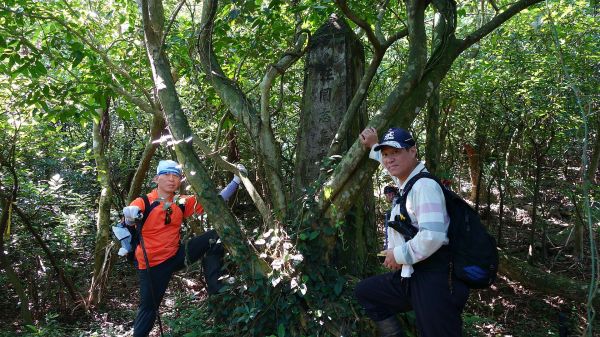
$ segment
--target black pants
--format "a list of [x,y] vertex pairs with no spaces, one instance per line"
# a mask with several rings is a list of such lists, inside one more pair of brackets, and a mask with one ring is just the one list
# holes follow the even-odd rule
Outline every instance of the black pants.
[[448,272],[430,271],[415,271],[410,278],[401,278],[400,271],[374,276],[363,280],[355,287],[355,296],[373,321],[380,321],[390,317],[399,312],[415,311],[418,331],[421,337],[457,337],[462,336],[462,323],[461,314],[468,298],[469,290],[465,284],[453,277],[451,282],[452,286],[450,288]]
[[209,294],[215,294],[220,288],[220,284],[219,280],[224,250],[221,244],[217,244],[218,236],[215,231],[209,231],[201,235],[190,239],[187,243],[187,252],[185,245],[181,245],[174,256],[163,262],[146,270],[138,270],[138,274],[140,286],[140,303],[134,325],[134,337],[148,336],[154,324],[158,308],[161,302],[173,273],[185,267],[185,254],[187,254],[189,264],[196,261],[204,255],[203,261],[204,276],[206,281]]

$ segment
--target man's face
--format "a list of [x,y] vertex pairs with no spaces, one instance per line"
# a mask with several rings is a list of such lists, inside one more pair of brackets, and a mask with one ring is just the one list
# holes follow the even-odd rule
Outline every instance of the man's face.
[[385,194],[386,200],[391,203],[393,200],[395,193],[391,192]]
[[399,149],[385,145],[381,150],[383,166],[388,170],[389,174],[403,181],[407,179],[409,175],[416,166],[417,165],[416,154],[416,147],[414,146],[407,149]]
[[167,174],[163,174],[156,176],[154,180],[157,184],[157,188],[160,192],[167,193],[171,194],[176,192],[179,188],[181,183],[181,178],[178,174],[169,173]]

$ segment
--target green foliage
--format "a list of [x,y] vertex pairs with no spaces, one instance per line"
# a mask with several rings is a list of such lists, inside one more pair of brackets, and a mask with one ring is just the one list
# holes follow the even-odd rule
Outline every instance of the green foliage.
[[207,306],[202,305],[198,308],[196,303],[189,297],[185,296],[177,299],[174,309],[175,313],[174,317],[164,317],[164,322],[170,329],[172,335],[186,337],[217,336],[226,336],[227,328],[225,324],[213,321],[211,314]]
[[44,324],[40,324],[40,327],[30,325],[26,326],[28,331],[22,335],[25,337],[57,337],[64,336],[69,334],[68,330],[61,326],[57,319],[59,315],[55,313],[48,313],[45,317]]
[[[91,155],[91,122],[110,97],[111,123],[109,157],[113,185],[117,191],[114,210],[123,207],[128,185],[145,145],[150,117],[118,88],[147,104],[153,88],[136,3],[129,1],[20,1],[3,1],[0,7],[0,100],[3,106],[0,118],[0,152],[5,159],[13,156],[20,187],[18,205],[24,209],[70,276],[75,276],[79,288],[86,289],[90,253],[93,249],[95,203],[100,193],[95,177],[95,164]],[[483,170],[489,182],[498,181],[497,171],[506,172],[508,178],[503,187],[510,191],[512,201],[522,195],[531,200],[536,153],[544,158],[542,182],[561,195],[571,193],[580,151],[581,122],[554,53],[546,10],[533,8],[503,25],[459,58],[441,87],[442,105],[446,118],[442,171],[449,177],[466,180],[465,158],[461,153],[464,142],[487,148]],[[255,252],[242,252],[243,258],[229,259],[230,276],[234,278],[227,290],[196,310],[189,297],[178,300],[175,316],[166,320],[175,335],[195,336],[218,335],[258,335],[289,336],[303,334],[325,335],[340,331],[361,336],[368,323],[356,319],[352,290],[357,278],[322,263],[327,239],[345,236],[343,223],[332,224],[316,216],[314,195],[323,182],[308,187],[305,196],[290,206],[290,212],[299,216],[272,229],[264,229],[247,197],[241,195],[235,211],[259,256],[270,264],[274,272],[265,278],[257,277],[246,259]],[[254,103],[259,101],[257,86],[267,68],[289,49],[295,33],[296,14],[301,18],[301,28],[314,32],[337,9],[333,1],[231,1],[220,1],[212,43],[224,71]],[[252,140],[199,72],[194,49],[201,3],[185,3],[165,38],[165,48],[177,79],[177,90],[193,131],[217,149],[232,146],[226,133],[234,134],[242,162],[252,171],[259,166]],[[566,65],[595,113],[598,106],[599,21],[586,1],[558,1],[550,3]],[[271,120],[284,157],[282,175],[290,182],[293,178],[297,128],[302,98],[303,64],[299,62],[278,79],[271,97]],[[31,244],[31,235],[17,217],[6,248],[21,278],[32,274],[32,291],[43,294],[49,307],[68,312],[61,300],[60,286],[47,266],[40,248]],[[405,39],[396,42],[386,55],[371,87],[365,104],[371,113],[377,111],[406,68],[408,43]],[[494,14],[488,6],[482,11],[478,2],[459,2],[457,11],[459,23],[458,39],[477,28]],[[382,18],[381,29],[386,37],[403,28],[404,2],[392,0]],[[349,1],[350,8],[371,24],[377,21],[377,1]],[[56,316],[48,315],[48,320],[31,329],[30,335],[70,335],[59,324]],[[467,314],[464,319],[470,335],[489,322],[488,318]],[[0,169],[0,192],[5,192],[15,181],[3,165]],[[226,183],[226,176],[207,160],[215,180]],[[260,193],[269,196],[260,171],[255,178]],[[424,134],[425,123],[419,118],[413,126],[418,135]],[[168,18],[179,1],[164,1]],[[171,157],[169,146],[162,146],[156,157]],[[373,54],[363,34],[367,59]],[[1,301],[15,300],[2,292]],[[591,192],[597,205],[598,188]],[[598,219],[598,207],[593,207],[594,217]],[[597,128],[589,133],[597,138]],[[501,7],[510,1],[497,1]]]

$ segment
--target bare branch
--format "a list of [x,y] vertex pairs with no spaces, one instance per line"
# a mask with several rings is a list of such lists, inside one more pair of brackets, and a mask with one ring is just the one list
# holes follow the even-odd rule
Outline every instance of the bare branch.
[[[206,0],[204,3],[198,37],[197,49],[201,65],[211,84],[235,118],[244,125],[256,143],[257,154],[260,158],[269,179],[266,179],[268,184],[276,214],[282,220],[285,216],[287,206],[285,192],[281,170],[281,149],[276,140],[270,127],[270,117],[266,115],[262,117],[236,83],[224,75],[212,48],[212,33],[218,2],[217,0]],[[297,58],[285,56],[283,66]]]
[[[375,127],[378,131],[387,128],[392,118],[400,109],[403,101],[407,99],[417,85],[423,74],[425,68],[427,55],[424,20],[424,11],[427,4],[420,0],[407,1],[409,42],[410,46],[408,63],[414,66],[408,68],[402,76],[396,87],[389,95],[379,110],[372,119],[368,126]],[[331,210],[330,205],[335,203],[337,212],[345,212],[349,206],[349,200],[355,196],[356,186],[361,181],[360,176],[365,175],[365,165],[357,169],[364,159],[367,152],[359,143],[357,139],[348,151],[329,179],[324,185],[320,202],[320,211],[325,212]],[[349,191],[349,193],[338,194],[343,191]]]
[[165,31],[162,35],[160,43],[160,47],[159,54],[162,50],[163,46],[164,46],[166,37],[168,34],[174,21],[183,5],[186,3],[186,0],[182,0],[178,5],[172,14]]
[[502,24],[524,9],[542,1],[543,0],[520,0],[512,5],[507,9],[503,12],[497,15],[481,27],[475,31],[465,37],[460,43],[460,48],[457,49],[457,53],[459,54],[475,43],[477,42],[490,33]]
[[149,92],[143,88],[143,86],[138,82],[126,71],[112,62],[105,51],[100,48],[100,43],[92,38],[93,37],[88,38],[70,26],[66,21],[51,14],[39,15],[26,12],[21,13],[34,19],[49,20],[56,22],[68,31],[79,38],[81,41],[97,54],[99,55],[111,72],[121,75],[133,84],[146,98],[150,104],[154,107],[154,102],[151,97]]
[[342,11],[346,17],[347,17],[362,29],[366,34],[368,39],[373,46],[375,50],[381,49],[382,41],[379,40],[370,25],[366,21],[359,17],[353,12],[351,10],[348,6],[346,0],[335,0],[335,2]]
[[375,26],[375,35],[379,41],[384,41],[386,40],[384,35],[383,34],[381,27],[386,10],[390,0],[385,0],[383,4],[382,3],[378,10],[377,20]]

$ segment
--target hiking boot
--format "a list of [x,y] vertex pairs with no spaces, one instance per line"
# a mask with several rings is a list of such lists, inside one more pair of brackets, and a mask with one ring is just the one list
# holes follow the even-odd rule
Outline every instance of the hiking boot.
[[382,337],[405,337],[403,330],[399,322],[395,316],[392,316],[388,318],[380,321],[375,322],[378,328],[379,336]]

